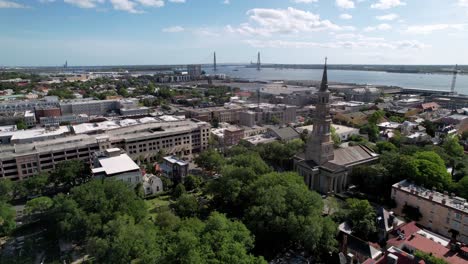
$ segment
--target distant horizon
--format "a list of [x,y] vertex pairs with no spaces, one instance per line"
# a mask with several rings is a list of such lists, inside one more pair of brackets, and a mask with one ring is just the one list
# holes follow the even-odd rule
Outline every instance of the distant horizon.
[[[67,68],[94,67],[149,67],[153,66],[156,67],[169,67],[180,66],[193,65],[212,66],[214,63],[176,63],[174,64],[99,64],[77,65],[72,65],[68,64]],[[457,65],[460,67],[468,67],[468,64],[398,64],[379,64],[357,63],[326,63],[330,66],[440,66],[453,67]],[[0,68],[64,68],[62,63],[62,65],[0,65]],[[324,64],[322,63],[293,63],[271,62],[262,62],[261,65],[292,65],[315,66],[319,66]],[[217,66],[244,66],[251,65],[251,62],[233,62],[219,63],[218,61]]]

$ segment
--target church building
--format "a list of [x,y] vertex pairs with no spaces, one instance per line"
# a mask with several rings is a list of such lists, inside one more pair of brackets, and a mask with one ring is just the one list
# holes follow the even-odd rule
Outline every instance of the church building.
[[317,92],[318,102],[316,105],[316,113],[313,119],[313,130],[309,135],[306,145],[305,153],[301,153],[295,157],[295,167],[297,172],[304,177],[305,182],[309,189],[317,191],[324,194],[335,193],[339,193],[345,190],[351,184],[350,174],[353,168],[359,165],[375,163],[378,159],[378,154],[374,153],[370,148],[362,145],[353,146],[335,149],[331,136],[331,126],[332,120],[330,114],[330,92],[328,89],[327,62],[325,62],[324,70],[322,80],[319,91]]

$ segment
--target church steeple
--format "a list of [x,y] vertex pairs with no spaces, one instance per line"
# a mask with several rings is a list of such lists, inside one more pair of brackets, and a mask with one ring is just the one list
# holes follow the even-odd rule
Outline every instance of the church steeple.
[[316,93],[317,97],[316,112],[313,121],[313,130],[307,142],[306,157],[307,160],[313,160],[316,164],[321,165],[329,161],[334,159],[334,152],[333,143],[331,139],[331,121],[329,100],[330,98],[330,92],[328,89],[327,66],[327,59],[325,59],[324,71],[319,91]]
[[328,85],[327,68],[327,56],[325,59],[325,62],[323,74],[320,88],[320,91],[324,92],[328,90]]

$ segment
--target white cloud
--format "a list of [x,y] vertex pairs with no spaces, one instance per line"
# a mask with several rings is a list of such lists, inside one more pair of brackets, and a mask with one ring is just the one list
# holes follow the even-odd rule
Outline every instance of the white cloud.
[[39,0],[40,3],[51,3],[55,2],[55,0]]
[[162,30],[163,32],[170,33],[174,33],[186,31],[185,30],[183,27],[179,26],[171,26],[173,27],[163,28]]
[[392,13],[390,14],[378,16],[376,16],[376,19],[383,21],[392,21],[400,17],[399,16],[399,15]]
[[342,19],[347,20],[352,19],[352,15],[348,14],[341,14],[339,17]]
[[3,8],[25,8],[28,6],[25,6],[25,5],[10,1],[2,0],[0,0],[0,9]]
[[290,7],[286,9],[262,9],[258,8],[247,11],[250,22],[240,24],[238,27],[226,26],[226,31],[233,33],[238,33],[244,35],[252,35],[269,36],[273,34],[290,34],[304,32],[311,32],[325,30],[339,31],[342,30],[354,30],[354,27],[342,27],[335,24],[328,20],[321,20],[319,15]]
[[364,30],[365,32],[380,31],[384,31],[392,29],[392,26],[388,24],[382,23],[384,24],[380,24],[376,26],[370,26],[365,28]]
[[[115,10],[125,11],[131,13],[138,14],[136,13],[141,13],[144,11],[138,10],[136,8],[136,3],[132,1],[126,0],[110,0],[110,1],[112,5]],[[152,0],[139,0],[140,3],[140,1],[149,2],[155,2]]]
[[229,5],[230,4],[230,0],[224,0],[223,3],[224,4]]
[[185,0],[169,0],[169,2],[174,3],[184,3],[187,1]]
[[198,29],[193,29],[192,32],[194,34],[201,37],[219,37],[220,35],[219,33],[214,31],[214,30],[207,28],[196,28]]
[[430,25],[421,25],[409,26],[406,30],[407,33],[416,34],[430,34],[434,32],[434,31],[453,30],[457,30],[459,31],[464,30],[468,28],[468,24],[432,24]]
[[335,4],[339,7],[342,8],[346,9],[350,9],[355,8],[355,3],[351,0],[336,0]]
[[468,0],[458,0],[458,5],[462,7],[468,7]]
[[81,8],[94,8],[99,4],[103,3],[105,1],[103,0],[64,0],[65,3],[68,3],[77,6]]
[[392,8],[399,6],[403,6],[407,4],[406,3],[401,1],[402,0],[379,0],[379,1],[371,5],[371,8],[384,10]]
[[297,3],[304,3],[306,4],[318,2],[318,0],[291,0],[292,2]]
[[380,39],[376,41],[373,37],[369,39],[362,39],[346,41],[322,42],[295,41],[273,40],[245,40],[244,42],[253,47],[258,48],[313,48],[313,47],[338,49],[342,48],[355,49],[389,49],[393,50],[410,49],[421,49],[429,47],[429,46],[418,41],[411,40],[395,41],[388,41],[384,39]]
[[137,0],[141,5],[151,7],[163,7],[164,5],[164,1],[162,0]]

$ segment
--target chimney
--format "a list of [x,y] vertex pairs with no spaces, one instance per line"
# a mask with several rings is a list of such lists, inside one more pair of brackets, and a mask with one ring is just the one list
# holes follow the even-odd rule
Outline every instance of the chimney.
[[390,252],[387,256],[387,264],[397,264],[398,262],[398,256],[395,255],[391,253]]
[[442,199],[442,204],[444,204],[445,206],[446,202],[446,199],[444,199],[446,198]]

